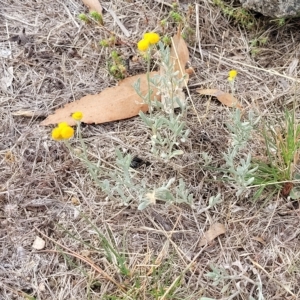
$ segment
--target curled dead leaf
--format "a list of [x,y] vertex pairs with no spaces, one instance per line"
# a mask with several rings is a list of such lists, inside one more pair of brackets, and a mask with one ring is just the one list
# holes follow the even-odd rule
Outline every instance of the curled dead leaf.
[[174,63],[174,69],[175,71],[179,71],[179,78],[182,78],[183,76],[187,76],[186,83],[188,80],[188,75],[186,75],[185,68],[186,65],[189,60],[189,53],[188,48],[184,40],[181,35],[180,28],[180,26],[177,33],[177,34],[172,37],[172,46],[170,50],[170,53],[171,59]]
[[[181,35],[181,28],[179,27],[177,32],[172,38],[172,45],[170,51],[170,55],[171,61],[174,66],[174,71],[178,71],[178,76],[177,74],[178,79],[185,78],[185,82],[182,83],[176,91],[176,95],[180,101],[181,104],[184,104],[186,102],[186,98],[185,93],[181,90],[188,82],[190,73],[186,71],[185,67],[189,60],[189,53],[187,45]],[[170,109],[166,103],[163,90],[161,100],[167,113]],[[173,104],[172,109],[179,107],[179,104]],[[160,71],[160,74],[163,75],[164,73],[163,66]]]
[[225,233],[226,231],[225,227],[223,224],[219,223],[215,223],[210,226],[209,230],[205,232],[203,237],[200,241],[198,245],[200,247],[205,245],[211,242],[220,235]]
[[242,107],[238,101],[232,94],[221,91],[217,89],[198,89],[196,90],[199,94],[213,96],[217,98],[221,103],[229,107],[235,107],[241,109]]
[[294,185],[292,182],[285,182],[281,190],[281,194],[283,197],[287,197],[289,196],[292,189],[293,189]]

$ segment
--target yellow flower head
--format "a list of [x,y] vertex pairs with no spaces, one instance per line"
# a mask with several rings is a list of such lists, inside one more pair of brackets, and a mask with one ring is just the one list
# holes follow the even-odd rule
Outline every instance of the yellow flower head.
[[80,121],[81,120],[83,116],[82,112],[78,111],[76,113],[75,111],[72,115],[72,118],[77,121]]
[[69,126],[67,122],[62,122],[58,124],[58,128],[62,129],[63,128]]
[[160,38],[159,34],[152,32],[148,32],[150,33],[145,33],[143,37],[144,40],[148,40],[150,44],[155,44],[159,42]]
[[74,134],[74,129],[72,127],[68,126],[67,126],[65,127],[64,127],[60,129],[60,133],[63,139],[67,139],[71,138]]
[[236,78],[237,74],[237,71],[233,69],[234,70],[230,70],[228,74],[229,75],[228,80],[228,81],[232,81]]
[[143,39],[139,41],[137,45],[138,49],[141,51],[145,51],[149,48],[150,44],[148,40]]
[[54,140],[59,140],[63,139],[61,135],[61,128],[57,127],[53,129],[51,135]]

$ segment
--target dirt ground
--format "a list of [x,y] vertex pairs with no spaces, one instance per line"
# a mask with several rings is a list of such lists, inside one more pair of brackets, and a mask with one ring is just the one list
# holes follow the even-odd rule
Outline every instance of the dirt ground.
[[[100,125],[83,125],[83,136],[92,159],[115,165],[115,149],[137,156],[150,163],[137,167],[138,175],[157,187],[171,178],[185,178],[189,190],[194,196],[194,207],[170,205],[160,202],[142,211],[137,210],[138,202],[123,206],[107,197],[93,182],[84,165],[70,153],[65,145],[50,138],[51,128],[40,126],[41,121],[58,107],[87,95],[98,93],[107,87],[116,85],[117,81],[108,71],[107,63],[113,48],[130,64],[128,76],[146,72],[146,64],[141,60],[133,61],[132,57],[137,56],[136,44],[144,32],[153,31],[164,34],[159,22],[167,17],[172,8],[169,1],[154,1],[114,0],[101,3],[105,9],[103,15],[104,27],[94,23],[86,24],[77,18],[79,14],[89,12],[80,0],[26,0],[22,1],[0,0],[0,121],[0,299],[180,299],[198,300],[203,299],[300,299],[300,215],[299,202],[284,198],[279,194],[254,202],[250,197],[236,197],[236,191],[214,168],[204,168],[201,153],[205,151],[213,157],[213,167],[221,167],[224,163],[223,155],[230,143],[230,136],[226,126],[230,110],[214,99],[198,95],[195,88],[217,88],[228,91],[227,74],[230,69],[237,69],[236,94],[247,112],[250,108],[267,123],[284,115],[284,108],[291,108],[296,99],[296,115],[299,120],[299,98],[300,20],[287,20],[283,27],[276,22],[256,15],[258,26],[249,30],[225,16],[220,8],[208,0],[180,1],[179,10],[191,30],[186,40],[190,50],[190,63],[196,74],[189,80],[189,88],[195,108],[188,109],[187,124],[191,131],[188,141],[181,146],[185,153],[167,163],[154,157],[149,150],[150,133],[139,117]],[[216,222],[224,224],[227,232],[205,246],[199,246],[199,241],[205,232]],[[105,240],[120,254],[124,255],[129,274],[122,274],[118,265],[118,255],[111,250],[109,255],[106,250]],[[253,155],[262,156],[263,143],[256,135],[250,146]],[[113,31],[119,42],[112,48],[101,48],[99,41],[110,37]],[[208,198],[221,193],[222,202],[207,211]],[[111,9],[131,34],[127,38],[107,9]],[[32,248],[37,236],[46,242],[42,250]],[[164,30],[169,36],[176,32],[176,25],[170,21]],[[73,147],[80,147],[74,140]],[[206,276],[214,271],[214,277]]]

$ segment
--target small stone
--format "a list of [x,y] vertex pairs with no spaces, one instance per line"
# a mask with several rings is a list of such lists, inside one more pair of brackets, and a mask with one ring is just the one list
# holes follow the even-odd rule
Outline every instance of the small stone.
[[40,250],[44,248],[45,246],[45,241],[41,238],[37,236],[36,237],[36,238],[32,246],[32,248],[37,249],[35,250]]

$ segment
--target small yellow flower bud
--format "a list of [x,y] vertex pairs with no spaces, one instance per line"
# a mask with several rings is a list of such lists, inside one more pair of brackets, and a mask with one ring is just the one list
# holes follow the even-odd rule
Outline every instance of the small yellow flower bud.
[[138,49],[141,51],[146,51],[149,47],[150,45],[148,40],[143,39],[139,41],[137,45]]
[[229,75],[228,79],[229,81],[233,81],[237,75],[237,71],[233,69],[234,70],[230,70],[228,74]]
[[67,122],[62,122],[58,124],[58,128],[62,129],[63,128],[69,126]]
[[152,32],[148,32],[150,33],[145,33],[143,37],[144,40],[149,40],[147,41],[151,44],[155,44],[159,42],[160,38],[159,34]]
[[61,128],[57,127],[53,129],[51,134],[52,138],[52,139],[56,140],[60,140],[64,138],[61,136]]
[[77,111],[79,112],[75,112],[72,114],[72,118],[77,121],[80,121],[81,120],[83,116],[82,112],[81,112]]
[[63,139],[67,139],[71,138],[74,134],[74,129],[72,127],[68,126],[62,128],[59,130],[61,130],[60,132]]

